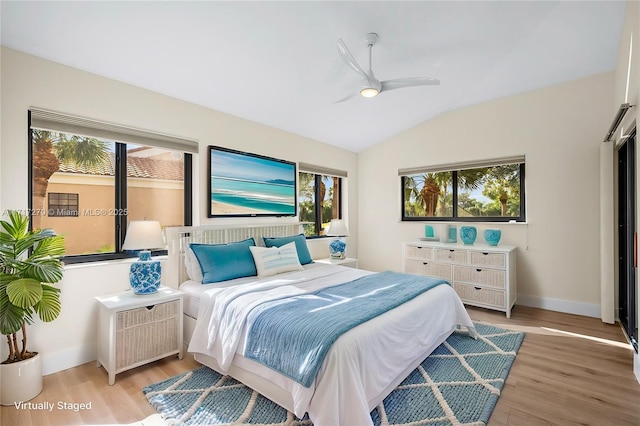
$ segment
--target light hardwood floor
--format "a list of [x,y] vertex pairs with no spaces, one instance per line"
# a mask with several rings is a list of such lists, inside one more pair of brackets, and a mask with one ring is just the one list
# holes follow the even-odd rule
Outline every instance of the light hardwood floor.
[[[496,426],[507,425],[640,425],[640,386],[632,373],[632,354],[618,325],[607,325],[596,319],[525,307],[516,306],[510,320],[500,313],[482,309],[468,308],[473,321],[485,322],[508,328],[521,330],[527,333],[489,423]],[[91,409],[76,411],[55,409],[51,412],[40,410],[18,410],[12,406],[0,408],[0,424],[4,426],[13,425],[39,425],[123,424],[132,423],[155,413],[140,390],[145,386],[199,366],[188,354],[182,361],[172,357],[119,374],[113,387],[108,385],[107,373],[93,362],[44,377],[44,391],[30,402],[35,403],[47,402],[91,403]]]

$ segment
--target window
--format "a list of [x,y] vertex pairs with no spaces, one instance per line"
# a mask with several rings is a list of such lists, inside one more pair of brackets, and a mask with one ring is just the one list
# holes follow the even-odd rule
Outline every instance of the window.
[[79,194],[62,193],[48,192],[48,199],[46,208],[48,217],[78,217],[79,201]]
[[[52,123],[42,120],[39,110],[35,112],[35,121],[30,113],[30,206],[32,228],[52,228],[59,234],[65,235],[66,254],[64,259],[66,263],[73,263],[127,257],[131,255],[122,251],[128,221],[145,219],[158,220],[162,227],[191,225],[191,153],[173,149],[160,139],[157,146],[151,138],[132,137],[110,130],[109,135],[117,137],[107,140],[104,133],[97,129],[65,125],[65,121]],[[58,131],[67,128],[78,132]],[[99,136],[84,136],[94,132]]]
[[346,172],[300,164],[298,201],[299,207],[299,219],[303,224],[304,232],[307,237],[322,236],[331,219],[342,218],[342,182]]
[[444,166],[400,171],[402,194],[402,221],[423,220],[441,220],[501,222],[514,220],[525,221],[524,173],[525,169],[524,157],[517,158],[501,159],[479,163],[469,163],[470,167]]

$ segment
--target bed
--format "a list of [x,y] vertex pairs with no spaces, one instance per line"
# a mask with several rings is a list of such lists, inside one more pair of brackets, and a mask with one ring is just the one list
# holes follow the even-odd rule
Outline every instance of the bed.
[[[476,337],[473,324],[456,293],[449,285],[433,284],[433,288],[411,297],[394,308],[356,325],[336,338],[312,376],[308,384],[294,375],[265,364],[254,356],[262,347],[249,337],[256,327],[256,308],[268,300],[277,305],[288,303],[295,298],[296,305],[310,296],[340,288],[348,290],[360,285],[365,289],[383,278],[381,274],[330,264],[308,263],[295,270],[263,277],[249,276],[227,280],[207,285],[189,279],[184,266],[186,255],[191,243],[226,244],[253,238],[258,243],[265,236],[285,237],[298,234],[300,230],[298,223],[241,227],[196,227],[168,228],[169,262],[163,276],[169,285],[185,291],[185,342],[197,361],[221,373],[230,375],[300,417],[307,413],[316,426],[335,425],[371,425],[370,412],[414,369],[455,330],[461,326],[467,329],[471,337]],[[375,294],[389,290],[382,283],[379,289],[363,293]],[[284,352],[267,348],[271,355]],[[387,279],[396,279],[395,273],[388,273]],[[273,344],[281,347],[274,336]]]

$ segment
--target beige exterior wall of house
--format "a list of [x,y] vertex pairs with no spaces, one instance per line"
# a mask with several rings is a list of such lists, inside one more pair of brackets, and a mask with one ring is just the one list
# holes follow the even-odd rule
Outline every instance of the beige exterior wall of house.
[[[113,210],[115,194],[114,189],[114,178],[110,176],[98,176],[55,173],[50,180],[40,220],[41,227],[54,229],[58,234],[65,235],[66,254],[83,254],[101,252],[110,252],[114,251],[115,225],[114,215],[121,213]],[[182,226],[184,222],[182,206],[184,202],[182,182],[153,179],[129,178],[127,192],[128,220],[158,220],[162,226]],[[47,214],[50,208],[47,203],[49,193],[70,193],[79,195],[79,209],[77,217],[53,217]]]

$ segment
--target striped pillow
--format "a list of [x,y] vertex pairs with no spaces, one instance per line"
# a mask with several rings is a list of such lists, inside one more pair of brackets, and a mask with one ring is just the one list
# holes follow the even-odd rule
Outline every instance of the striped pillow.
[[303,270],[299,260],[295,242],[292,242],[278,247],[269,247],[271,248],[253,246],[249,247],[251,251],[257,271],[259,277],[266,277],[285,272]]

